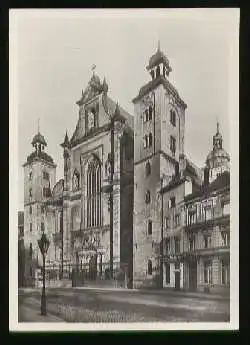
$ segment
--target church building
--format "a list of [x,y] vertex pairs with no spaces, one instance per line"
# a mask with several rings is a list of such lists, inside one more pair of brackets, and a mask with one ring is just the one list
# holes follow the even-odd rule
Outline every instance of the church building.
[[[56,165],[51,157],[45,151],[46,141],[39,131],[33,139],[32,143],[34,150],[28,157],[24,165],[24,218],[25,246],[30,248],[30,257],[40,266],[42,261],[37,242],[43,232],[49,237],[50,245],[46,259],[47,270],[57,268],[62,272],[72,270],[73,266],[83,268],[90,279],[106,275],[111,276],[121,271],[126,272],[127,281],[131,284],[132,280],[133,202],[133,145],[133,117],[108,96],[108,86],[104,77],[103,83],[94,72],[92,77],[77,103],[79,107],[79,116],[74,133],[69,140],[67,131],[62,145],[64,162],[64,178],[56,182]],[[26,271],[26,276],[35,275],[31,265]]]
[[187,105],[169,79],[172,69],[169,61],[158,45],[158,49],[150,58],[146,68],[150,79],[139,91],[133,100],[135,116],[131,115],[109,97],[106,79],[101,82],[95,71],[77,103],[80,112],[73,136],[69,137],[67,131],[61,144],[64,163],[64,177],[56,181],[56,164],[46,151],[47,143],[39,129],[32,141],[33,151],[28,157],[24,165],[24,243],[28,257],[25,261],[25,272],[26,280],[32,281],[42,261],[37,242],[45,232],[51,243],[46,258],[46,271],[58,271],[61,275],[69,277],[73,268],[84,273],[84,277],[89,280],[104,279],[123,281],[123,286],[131,288],[156,287],[194,290],[227,288],[229,284],[229,257],[230,221],[229,217],[230,185],[229,155],[223,148],[219,124],[213,139],[213,150],[208,154],[204,168],[197,167],[185,154],[185,126]]

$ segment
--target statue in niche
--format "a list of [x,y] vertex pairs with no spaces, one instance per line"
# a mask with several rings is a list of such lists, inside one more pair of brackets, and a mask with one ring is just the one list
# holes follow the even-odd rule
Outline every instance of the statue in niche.
[[108,153],[108,157],[105,163],[105,174],[108,178],[111,174],[111,153]]
[[88,130],[90,130],[95,127],[95,113],[93,109],[89,111],[88,112]]
[[73,190],[75,191],[79,189],[79,177],[77,173],[74,173],[73,180]]

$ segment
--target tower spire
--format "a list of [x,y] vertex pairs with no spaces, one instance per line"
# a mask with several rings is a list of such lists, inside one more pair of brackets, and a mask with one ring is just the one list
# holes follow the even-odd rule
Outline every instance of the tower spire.
[[38,133],[40,133],[40,118],[38,118]]
[[160,40],[158,38],[158,51],[160,51]]
[[217,134],[219,134],[219,122],[217,118]]

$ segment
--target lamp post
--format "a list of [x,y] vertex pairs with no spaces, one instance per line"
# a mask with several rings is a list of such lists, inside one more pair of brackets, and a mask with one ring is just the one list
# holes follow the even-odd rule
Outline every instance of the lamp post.
[[47,253],[50,243],[46,235],[46,234],[43,233],[40,240],[38,240],[39,249],[40,249],[43,259],[43,285],[41,299],[41,315],[46,316],[47,314],[46,308],[46,304],[45,285],[45,257]]

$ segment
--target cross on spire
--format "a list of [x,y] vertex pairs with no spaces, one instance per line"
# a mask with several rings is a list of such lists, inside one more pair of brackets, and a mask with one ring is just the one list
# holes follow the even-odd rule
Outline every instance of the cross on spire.
[[96,66],[94,63],[91,68],[91,69],[94,75],[95,72]]

